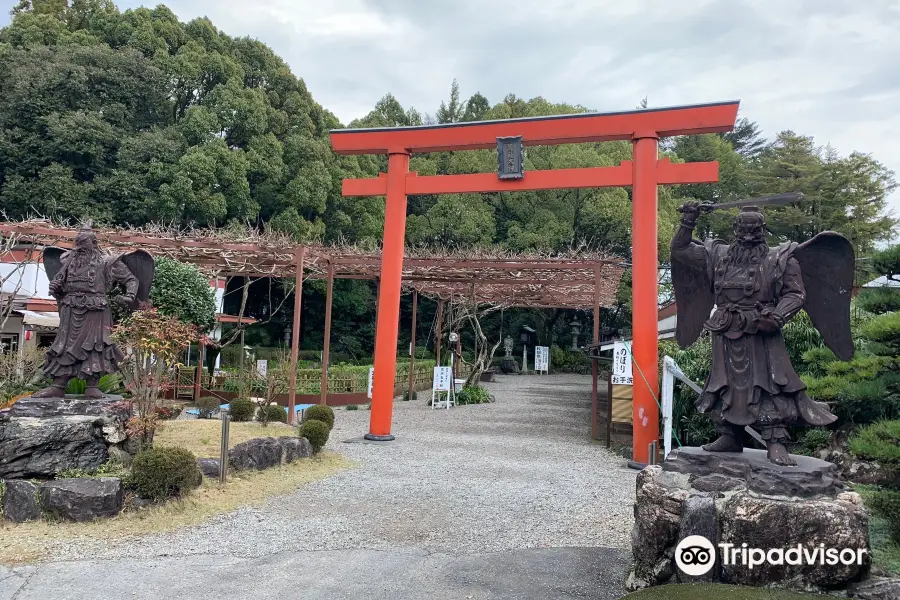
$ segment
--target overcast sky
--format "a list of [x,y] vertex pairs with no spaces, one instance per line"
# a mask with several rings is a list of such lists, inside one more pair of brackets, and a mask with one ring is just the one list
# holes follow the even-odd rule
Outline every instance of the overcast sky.
[[[510,92],[524,98],[539,96],[602,111],[632,109],[646,96],[651,107],[740,99],[742,115],[758,122],[768,137],[787,127],[834,147],[844,155],[854,150],[868,152],[900,174],[900,0],[235,0],[170,0],[166,3],[184,21],[205,15],[229,35],[256,37],[271,46],[306,83],[315,99],[346,123],[367,113],[384,93],[393,93],[404,106],[432,113],[447,96],[452,78],[457,78],[464,98],[479,90],[494,104]],[[120,9],[153,4],[134,0],[120,0]],[[900,216],[900,191],[891,198],[892,209]]]

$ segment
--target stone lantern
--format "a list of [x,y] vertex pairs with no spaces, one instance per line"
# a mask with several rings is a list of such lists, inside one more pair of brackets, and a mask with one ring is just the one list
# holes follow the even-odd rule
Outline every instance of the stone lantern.
[[572,338],[571,349],[574,350],[579,350],[578,341],[582,326],[576,317],[570,324]]

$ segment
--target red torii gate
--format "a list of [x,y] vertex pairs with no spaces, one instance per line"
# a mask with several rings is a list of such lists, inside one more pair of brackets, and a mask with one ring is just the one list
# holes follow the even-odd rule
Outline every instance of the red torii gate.
[[[519,191],[632,186],[633,213],[632,224],[633,354],[636,369],[633,407],[634,461],[647,464],[649,442],[659,440],[658,409],[654,396],[658,391],[658,320],[657,185],[708,183],[718,181],[718,162],[674,164],[658,157],[658,138],[732,131],[740,102],[732,102],[610,113],[592,113],[427,126],[331,130],[331,146],[337,154],[388,154],[388,173],[375,178],[343,180],[343,196],[387,196],[379,294],[370,429],[365,439],[380,441],[392,440],[391,425],[407,203],[407,195]],[[633,144],[633,160],[611,167],[526,171],[513,178],[502,178],[492,173],[456,175],[422,176],[409,172],[410,154],[496,148],[503,138],[518,138],[523,146],[630,140]]]

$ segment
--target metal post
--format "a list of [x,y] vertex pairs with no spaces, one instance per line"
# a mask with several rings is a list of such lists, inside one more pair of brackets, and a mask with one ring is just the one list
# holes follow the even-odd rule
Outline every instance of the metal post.
[[438,302],[436,319],[435,334],[435,348],[436,366],[441,366],[441,355],[442,333],[444,301],[439,300]]
[[654,440],[648,444],[648,465],[657,465],[657,450],[658,442]]
[[300,327],[300,321],[302,305],[302,294],[303,272],[306,249],[304,245],[297,249],[296,264],[294,309],[292,331],[291,354],[291,367],[289,382],[288,422],[293,424],[295,420],[296,390],[296,377],[299,347]]
[[325,322],[324,345],[322,356],[322,368],[320,392],[320,404],[327,404],[328,382],[328,371],[330,352],[330,344],[332,313],[333,295],[334,269],[332,260],[328,261],[328,275],[326,293],[326,305]]
[[228,467],[229,435],[230,431],[230,411],[224,408],[221,412],[222,429],[221,432],[220,457],[220,467],[219,482],[222,484],[226,483]]
[[[599,435],[599,406],[598,393],[599,359],[592,359],[592,397],[591,438],[596,440]],[[600,272],[599,267],[595,266],[594,271],[593,326],[593,343],[599,352],[600,314],[600,290],[599,286]]]
[[415,379],[414,375],[416,340],[417,316],[418,290],[413,290],[412,305],[411,341],[410,348],[410,363],[408,400],[412,402],[413,398]]

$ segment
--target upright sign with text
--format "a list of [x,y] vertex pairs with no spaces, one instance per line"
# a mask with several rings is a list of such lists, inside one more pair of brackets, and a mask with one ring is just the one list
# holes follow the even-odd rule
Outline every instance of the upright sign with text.
[[631,342],[618,341],[614,343],[613,354],[612,385],[633,385],[632,363],[631,350]]

